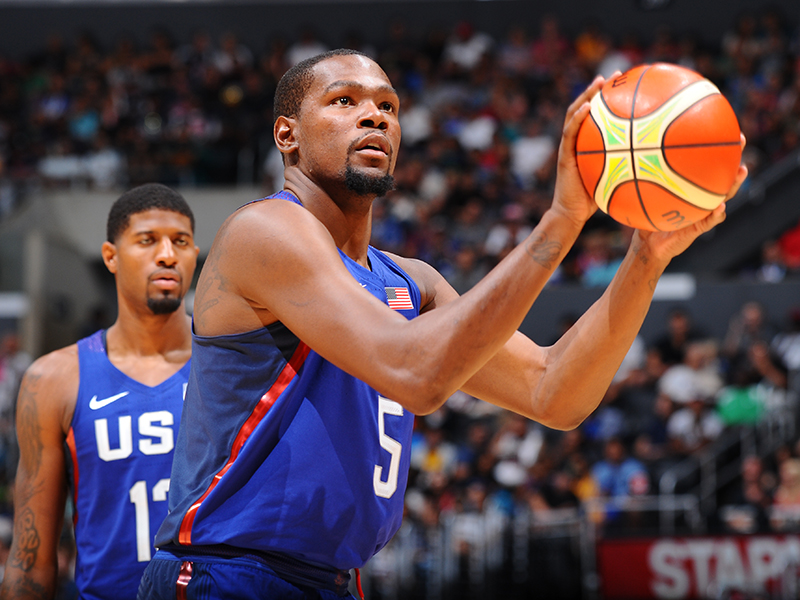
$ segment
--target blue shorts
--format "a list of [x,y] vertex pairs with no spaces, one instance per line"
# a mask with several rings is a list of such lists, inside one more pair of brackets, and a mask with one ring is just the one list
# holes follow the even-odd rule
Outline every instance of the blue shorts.
[[357,600],[351,593],[341,596],[330,590],[295,585],[281,578],[268,566],[249,557],[187,556],[177,556],[159,549],[145,569],[137,595],[137,600],[225,600],[230,599],[301,600]]

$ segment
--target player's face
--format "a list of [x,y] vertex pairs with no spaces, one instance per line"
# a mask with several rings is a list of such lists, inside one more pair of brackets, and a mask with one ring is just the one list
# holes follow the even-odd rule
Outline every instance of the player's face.
[[116,275],[118,289],[122,296],[154,314],[168,314],[178,309],[191,284],[199,248],[195,245],[189,218],[177,212],[158,209],[151,209],[131,216],[128,226],[117,238],[114,244],[105,243],[103,249],[104,260],[110,271]]
[[379,182],[393,173],[401,135],[398,119],[399,99],[387,76],[375,62],[363,56],[351,55],[332,57],[317,64],[314,68],[314,79],[301,106],[297,129],[299,161],[311,178],[323,183],[327,180],[341,182],[346,176],[348,187],[352,190],[350,179],[369,188],[370,181]]

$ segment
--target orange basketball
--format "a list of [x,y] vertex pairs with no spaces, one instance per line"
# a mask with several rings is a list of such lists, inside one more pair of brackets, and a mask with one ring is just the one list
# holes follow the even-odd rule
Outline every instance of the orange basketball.
[[734,110],[713,83],[690,69],[666,63],[637,66],[605,84],[592,100],[590,114],[581,125],[576,146],[578,167],[585,187],[600,208],[620,223],[636,228],[657,231],[677,230],[702,219],[722,202],[735,179],[741,159],[740,130]]

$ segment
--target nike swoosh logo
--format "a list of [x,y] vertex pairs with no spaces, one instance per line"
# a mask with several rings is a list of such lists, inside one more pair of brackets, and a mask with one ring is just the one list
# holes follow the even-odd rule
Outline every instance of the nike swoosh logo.
[[92,397],[89,403],[89,409],[96,410],[104,407],[129,394],[129,390],[121,393],[105,398],[101,400],[98,400],[96,395]]

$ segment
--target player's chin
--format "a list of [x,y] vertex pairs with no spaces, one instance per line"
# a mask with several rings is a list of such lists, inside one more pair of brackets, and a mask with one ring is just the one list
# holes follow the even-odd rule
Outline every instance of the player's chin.
[[149,296],[147,299],[147,306],[154,315],[164,315],[174,313],[180,308],[183,298],[181,294],[173,293],[175,294],[162,294]]

